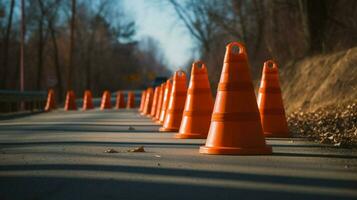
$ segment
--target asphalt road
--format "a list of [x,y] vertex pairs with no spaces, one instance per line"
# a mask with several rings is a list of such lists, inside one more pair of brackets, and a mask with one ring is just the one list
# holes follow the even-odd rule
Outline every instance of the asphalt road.
[[[199,154],[198,149],[206,140],[189,140],[173,139],[173,133],[158,133],[158,127],[150,119],[140,116],[135,110],[107,111],[94,110],[86,112],[80,111],[65,112],[60,110],[55,112],[38,114],[0,121],[0,200],[27,199],[33,200],[48,199],[160,199],[263,199],[357,199],[357,149],[343,149],[321,145],[300,138],[278,139],[268,139],[267,143],[273,147],[273,155],[265,156],[216,156]],[[126,151],[143,145],[147,152],[135,153]],[[104,153],[109,148],[115,149],[119,153]]]

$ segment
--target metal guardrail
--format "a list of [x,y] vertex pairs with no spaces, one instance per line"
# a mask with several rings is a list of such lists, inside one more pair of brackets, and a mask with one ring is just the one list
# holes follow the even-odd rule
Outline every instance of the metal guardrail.
[[[127,96],[128,92],[133,92],[135,96],[135,106],[137,107],[140,105],[141,99],[142,90],[120,90],[124,95],[124,101],[127,102]],[[94,107],[100,107],[102,97],[101,96],[97,96],[92,98]],[[116,103],[116,101],[117,91],[111,93],[111,105],[114,107]],[[83,98],[79,97],[81,98],[76,98],[76,104],[78,108],[81,108],[83,104]]]
[[[123,91],[125,102],[127,102],[127,96],[128,92],[133,92],[135,97],[135,106],[138,107],[140,103],[141,99],[142,90],[120,90],[122,93]],[[112,92],[111,97],[112,97],[111,99],[112,105],[115,105],[117,92]]]
[[[16,112],[21,111],[36,111],[43,110],[46,102],[47,95],[47,91],[26,91],[22,92],[14,90],[0,90],[0,113]],[[141,100],[141,94],[142,90],[130,90],[130,91],[134,92],[135,98],[135,105],[138,106]],[[93,98],[93,102],[97,108],[100,104],[101,98],[100,97],[96,98]],[[116,92],[113,91],[111,101],[113,106],[115,105],[116,97]],[[78,107],[82,107],[82,99],[77,99],[76,102]],[[127,94],[129,90],[125,90],[121,92],[123,92],[125,97],[125,101],[127,101]]]
[[46,101],[47,92],[45,91],[26,91],[22,92],[13,90],[0,90],[0,112],[15,112],[25,110],[35,111],[36,110],[42,110]]

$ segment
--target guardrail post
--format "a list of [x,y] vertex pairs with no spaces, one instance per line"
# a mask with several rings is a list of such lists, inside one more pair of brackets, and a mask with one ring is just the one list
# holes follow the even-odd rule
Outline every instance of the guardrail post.
[[0,113],[9,112],[14,112],[26,110],[33,112],[36,110],[43,110],[47,92],[45,91],[23,91],[25,92],[10,90],[0,90]]

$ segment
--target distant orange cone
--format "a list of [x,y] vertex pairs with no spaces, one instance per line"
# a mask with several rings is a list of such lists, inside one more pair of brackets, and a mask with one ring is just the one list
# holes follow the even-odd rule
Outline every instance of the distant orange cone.
[[75,94],[73,90],[69,90],[68,92],[67,90],[65,105],[64,110],[68,111],[71,110],[77,110],[77,108],[75,100]]
[[125,108],[125,101],[123,92],[119,91],[118,90],[116,97],[116,103],[115,107],[116,109],[120,109]]
[[163,125],[159,130],[160,131],[170,132],[174,132],[179,130],[182,118],[186,97],[187,96],[186,75],[183,71],[176,71],[173,78],[172,91],[171,89],[170,100],[168,105],[167,112]]
[[83,101],[83,105],[82,109],[85,110],[93,109],[94,108],[92,98],[92,94],[90,90],[85,90]]
[[49,111],[55,109],[56,109],[56,103],[55,99],[54,90],[52,89],[51,88],[48,92],[47,100],[46,102],[45,111]]
[[111,96],[110,91],[107,90],[103,92],[101,103],[101,110],[107,109],[111,109]]
[[162,106],[163,102],[165,88],[166,84],[164,83],[162,83],[160,87],[158,102],[157,108],[156,109],[155,116],[153,118],[154,121],[158,121],[160,116]]
[[[199,153],[210,154],[229,154],[242,155],[271,154],[273,149],[265,144],[265,138],[263,133],[252,81],[250,76],[248,60],[246,51],[243,45],[237,42],[234,42],[227,45],[224,63],[219,84],[209,131],[205,146],[200,147]],[[239,48],[239,52],[235,53],[233,48]]]
[[171,95],[170,96],[171,92],[172,86],[171,80],[167,80],[165,86],[164,97],[161,110],[160,115],[158,122],[159,124],[163,124],[164,122],[167,110]]
[[285,114],[279,81],[278,72],[278,67],[277,63],[272,60],[267,60],[264,64],[261,83],[260,84],[258,99],[258,105],[260,113],[263,130],[265,136],[270,137],[289,137],[289,133],[286,119]]
[[135,97],[134,93],[130,91],[131,92],[128,92],[127,104],[126,108],[129,109],[135,108]]
[[144,115],[144,111],[147,103],[148,97],[148,87],[145,91],[145,95],[143,104],[143,108],[141,112],[140,111],[140,115]]
[[146,90],[142,91],[142,92],[140,104],[139,112],[142,112],[144,109],[145,102],[146,96]]
[[[179,131],[180,132],[174,136],[177,138],[187,139],[189,138],[193,139],[198,138],[206,138],[209,130],[211,117],[213,108],[213,100],[212,96],[209,82],[208,78],[207,69],[204,63],[199,61],[192,64],[191,77],[187,94],[183,116]],[[198,66],[201,65],[201,68]]]
[[155,87],[153,101],[152,108],[149,116],[153,118],[155,116],[158,103],[159,94],[160,88],[160,86],[156,86],[158,87]]
[[143,115],[149,115],[147,114],[151,113],[152,104],[153,98],[153,87],[152,89],[151,87],[147,89],[147,93],[146,98],[144,110],[142,114]]

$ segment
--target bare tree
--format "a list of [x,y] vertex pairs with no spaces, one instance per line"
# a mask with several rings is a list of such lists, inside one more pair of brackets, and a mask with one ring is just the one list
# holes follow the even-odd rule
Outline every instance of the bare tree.
[[54,26],[54,22],[56,21],[58,10],[59,4],[61,0],[58,0],[54,1],[49,13],[53,14],[49,15],[47,19],[48,29],[50,33],[51,40],[53,48],[53,60],[55,68],[57,83],[58,95],[60,102],[62,101],[63,97],[63,86],[61,68],[59,60],[59,51],[57,41],[56,31]]
[[[21,32],[20,47],[20,91],[24,91],[24,67],[25,61],[24,63],[25,51],[25,35],[26,31],[25,22],[25,4],[24,0],[21,0],[21,26],[20,28]],[[23,106],[25,105],[21,104],[23,108]]]
[[202,46],[204,51],[208,52],[211,50],[210,43],[213,38],[214,34],[216,30],[215,24],[211,22],[208,16],[208,7],[212,5],[207,1],[204,2],[191,0],[186,3],[188,4],[183,5],[175,0],[170,0],[170,2],[178,16],[182,21],[191,34]]
[[72,77],[73,69],[74,65],[73,64],[75,43],[74,33],[75,28],[76,6],[76,0],[72,0],[71,9],[72,10],[70,26],[70,42],[69,57],[69,61],[67,79],[67,86],[68,90],[71,90],[72,88]]
[[8,20],[6,31],[4,39],[4,49],[3,54],[4,52],[3,60],[3,64],[2,62],[3,67],[3,71],[1,79],[1,84],[0,88],[5,88],[6,86],[6,78],[8,66],[8,62],[9,46],[10,36],[11,32],[13,15],[14,7],[15,0],[11,0],[10,7],[10,11],[9,15]]
[[38,0],[38,5],[40,9],[40,15],[38,21],[38,56],[37,60],[38,64],[37,73],[37,77],[36,86],[37,90],[41,90],[41,86],[43,67],[43,57],[44,41],[43,28],[44,24],[44,20],[46,13],[42,0]]

